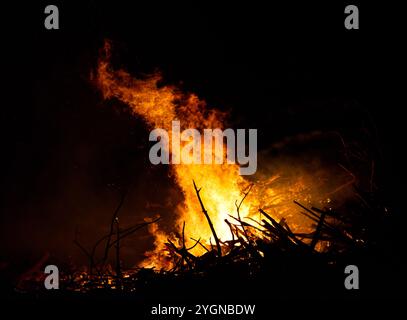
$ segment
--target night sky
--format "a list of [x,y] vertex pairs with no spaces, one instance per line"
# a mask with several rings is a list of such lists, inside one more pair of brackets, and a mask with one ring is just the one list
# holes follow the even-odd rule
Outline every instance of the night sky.
[[[231,111],[231,126],[259,129],[259,149],[264,150],[285,138],[317,131],[340,131],[352,139],[365,129],[369,131],[378,147],[378,182],[385,200],[395,212],[394,226],[396,234],[400,210],[399,195],[401,191],[399,173],[403,169],[399,151],[403,146],[404,122],[401,109],[403,102],[395,100],[403,85],[395,76],[405,77],[397,58],[402,57],[399,21],[384,14],[382,6],[360,5],[361,29],[349,31],[343,27],[344,4],[330,5],[321,3],[276,5],[203,5],[145,4],[139,1],[114,1],[109,4],[98,1],[82,1],[77,3],[55,2],[60,12],[60,30],[47,30],[43,27],[45,3],[36,2],[13,7],[2,7],[2,89],[1,127],[2,131],[1,218],[1,261],[36,260],[47,251],[62,260],[70,256],[81,262],[81,253],[72,243],[76,230],[85,244],[90,244],[107,230],[109,221],[123,190],[129,190],[121,215],[124,224],[139,221],[155,212],[171,220],[169,209],[182,199],[163,167],[154,167],[148,163],[148,132],[140,119],[130,117],[125,107],[116,102],[104,102],[95,85],[91,80],[104,39],[113,41],[113,63],[135,75],[161,71],[165,82],[176,85],[186,92],[194,92],[212,107]],[[138,261],[152,242],[145,231],[130,241],[124,250],[130,264]]]

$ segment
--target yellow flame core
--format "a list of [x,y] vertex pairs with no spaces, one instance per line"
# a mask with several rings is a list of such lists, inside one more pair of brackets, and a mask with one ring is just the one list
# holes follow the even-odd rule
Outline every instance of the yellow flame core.
[[[200,100],[196,95],[182,93],[174,87],[168,86],[160,86],[161,76],[157,73],[142,80],[133,78],[130,74],[122,70],[114,71],[110,65],[110,45],[106,42],[105,51],[99,62],[97,80],[100,89],[105,99],[114,97],[128,105],[132,113],[143,118],[150,128],[164,128],[171,136],[172,120],[179,120],[182,126],[181,130],[188,128],[195,128],[199,130],[207,129],[223,128],[225,114],[215,109],[207,109],[204,101]],[[201,189],[201,196],[219,238],[224,241],[232,239],[231,232],[225,219],[231,220],[229,214],[236,216],[236,202],[242,199],[242,190],[246,189],[250,183],[243,177],[239,175],[239,166],[235,164],[188,164],[170,165],[172,175],[184,194],[184,202],[180,204],[174,218],[180,235],[182,231],[182,226],[185,221],[185,239],[188,246],[195,243],[191,238],[200,239],[203,244],[210,245],[214,240],[207,221],[202,211],[192,184],[193,179]],[[311,181],[307,181],[306,177],[302,176],[294,181],[284,182],[277,176],[263,178],[257,182],[240,209],[240,217],[248,217],[259,218],[258,209],[261,207],[277,218],[285,217],[289,219],[295,209],[291,201],[295,199],[309,202],[310,198],[310,193],[307,187]],[[160,230],[158,225],[150,225],[150,232],[155,238],[155,250],[146,253],[147,258],[140,265],[147,267],[167,268],[171,266],[166,256],[165,243],[171,236]],[[302,231],[306,227],[303,220],[297,218],[291,221],[291,226],[294,232],[302,225]],[[205,252],[201,246],[195,246],[192,253],[200,255]],[[213,153],[212,148],[203,153]]]

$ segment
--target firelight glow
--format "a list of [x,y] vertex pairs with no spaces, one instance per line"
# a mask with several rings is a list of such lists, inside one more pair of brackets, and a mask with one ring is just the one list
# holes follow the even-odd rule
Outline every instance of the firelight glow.
[[[201,197],[218,236],[221,241],[231,240],[230,228],[225,220],[236,214],[236,203],[242,199],[244,191],[254,183],[250,193],[240,207],[241,218],[259,218],[258,208],[262,208],[277,219],[283,218],[290,222],[291,230],[313,231],[309,222],[298,216],[293,200],[309,203],[321,200],[319,193],[312,188],[315,183],[315,176],[299,173],[292,168],[287,168],[287,172],[270,176],[258,176],[255,181],[250,181],[240,174],[240,166],[236,163],[215,163],[220,155],[215,152],[212,144],[202,144],[204,157],[208,160],[212,157],[214,161],[209,164],[192,162],[188,164],[182,163],[169,165],[170,174],[183,193],[183,202],[179,204],[174,217],[176,233],[181,234],[185,222],[185,239],[187,247],[193,245],[198,237],[203,245],[210,246],[214,243],[211,230],[199,204],[193,185],[193,180],[201,189]],[[185,128],[195,128],[202,133],[206,129],[223,129],[227,114],[216,109],[207,108],[206,103],[193,94],[187,94],[172,86],[159,85],[162,77],[157,73],[142,79],[136,79],[124,70],[114,70],[110,64],[110,45],[107,41],[99,61],[97,76],[97,84],[105,99],[116,99],[126,104],[133,115],[142,118],[151,130],[160,128],[170,135],[174,134],[173,122],[180,125],[176,130],[181,130],[181,125]],[[179,237],[164,232],[158,224],[151,224],[149,230],[154,238],[154,249],[146,253],[146,258],[139,266],[167,269],[172,267],[173,261],[169,259],[165,243],[170,239],[175,243],[179,243]],[[206,252],[202,246],[195,246],[190,252],[198,256]],[[230,145],[222,147],[222,158],[227,158]],[[222,140],[224,131],[213,131]],[[173,144],[169,143],[166,147],[172,153]],[[181,147],[188,143],[179,139]],[[289,173],[289,179],[280,177]]]

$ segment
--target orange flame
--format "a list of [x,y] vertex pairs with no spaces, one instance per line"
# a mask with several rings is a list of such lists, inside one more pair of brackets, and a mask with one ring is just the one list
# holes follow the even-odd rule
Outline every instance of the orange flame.
[[[105,51],[99,62],[97,80],[100,89],[105,99],[115,98],[127,104],[132,113],[142,118],[151,129],[158,128],[166,129],[171,136],[171,125],[173,120],[179,120],[183,127],[201,130],[205,128],[223,128],[226,114],[214,109],[208,109],[204,101],[200,100],[196,95],[183,93],[171,86],[160,86],[161,74],[154,74],[142,80],[133,78],[130,74],[122,70],[113,70],[110,64],[110,44],[106,42]],[[171,165],[170,169],[176,182],[182,190],[184,197],[184,202],[179,206],[174,218],[181,234],[183,222],[186,224],[185,235],[187,246],[196,243],[190,238],[201,239],[202,243],[208,244],[214,240],[207,221],[202,211],[192,184],[193,179],[202,190],[201,196],[219,238],[224,241],[232,239],[229,227],[225,222],[225,218],[230,220],[229,214],[236,216],[236,202],[242,199],[242,190],[246,189],[251,182],[239,174],[239,166],[235,164],[225,164],[187,164]],[[301,217],[293,218],[295,210],[292,200],[310,201],[312,197],[309,188],[312,183],[312,178],[302,174],[299,178],[284,180],[278,175],[258,179],[253,189],[240,208],[240,216],[258,218],[258,209],[261,207],[277,218],[292,218],[291,224],[293,231],[297,230],[300,226],[307,228]],[[148,267],[169,268],[168,262],[165,255],[165,243],[171,236],[160,230],[159,225],[151,225],[150,232],[155,238],[155,249],[147,254],[147,258],[140,266]],[[201,246],[195,246],[192,253],[200,255],[205,252]],[[203,151],[212,153],[212,149]]]

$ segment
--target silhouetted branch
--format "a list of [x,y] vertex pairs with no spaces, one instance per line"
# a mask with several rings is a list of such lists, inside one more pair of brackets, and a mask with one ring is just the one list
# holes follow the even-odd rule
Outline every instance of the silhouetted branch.
[[193,183],[197,196],[203,212],[207,219],[209,225],[211,229],[212,233],[214,237],[217,248],[218,256],[221,257],[222,255],[221,247],[220,244],[219,239],[216,234],[214,227],[208,214],[206,209],[205,208],[199,193],[201,189],[198,189],[195,183],[195,181],[193,181]]
[[107,259],[110,246],[110,244],[111,238],[114,232],[114,225],[118,214],[124,202],[125,198],[127,194],[127,191],[125,191],[122,195],[119,203],[113,215],[110,226],[110,231],[107,238],[104,254],[102,262],[105,263]]

